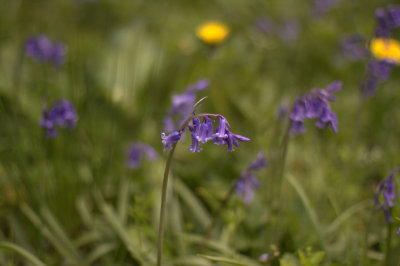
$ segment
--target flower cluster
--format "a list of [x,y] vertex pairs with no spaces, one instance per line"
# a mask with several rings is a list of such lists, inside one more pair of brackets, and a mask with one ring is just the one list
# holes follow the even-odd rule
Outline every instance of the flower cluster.
[[[233,146],[240,147],[238,141],[245,142],[250,140],[250,139],[240,135],[234,134],[230,131],[230,127],[228,121],[222,115],[216,114],[203,114],[197,115],[193,114],[191,117],[191,123],[185,123],[179,130],[175,131],[168,135],[161,133],[162,143],[164,147],[164,152],[166,148],[167,149],[171,150],[173,145],[179,141],[183,133],[187,128],[191,133],[192,143],[189,147],[189,152],[195,152],[199,153],[202,149],[200,146],[200,142],[204,144],[211,141],[216,145],[227,145],[229,151],[234,151]],[[213,118],[218,118],[219,122],[218,126],[214,129],[214,122]],[[199,118],[203,118],[202,123]]]
[[35,37],[30,37],[25,43],[25,54],[28,56],[41,63],[51,63],[55,66],[61,66],[64,62],[66,51],[66,47],[63,43],[59,42],[52,42],[46,35],[40,35]]
[[326,128],[331,127],[333,131],[337,134],[338,130],[338,121],[336,115],[330,108],[329,101],[335,100],[333,94],[341,89],[342,85],[340,81],[337,81],[330,84],[324,89],[314,89],[310,92],[305,94],[300,97],[297,97],[294,105],[290,114],[291,126],[290,131],[290,135],[292,136],[297,134],[301,134],[305,132],[304,123],[304,119],[312,119],[319,118],[315,125],[320,128]]
[[[375,191],[374,198],[375,196],[375,205],[378,211],[379,210],[383,210],[385,214],[386,220],[386,222],[393,222],[390,211],[390,208],[394,206],[393,200],[396,198],[395,189],[395,184],[393,181],[393,176],[395,171],[400,171],[400,167],[395,169],[391,170],[389,176],[384,180],[380,182]],[[381,199],[383,196],[383,202]]]
[[249,203],[253,200],[254,194],[254,190],[258,188],[259,188],[260,184],[256,177],[255,178],[254,171],[260,170],[268,165],[268,163],[262,153],[263,152],[259,152],[257,156],[257,158],[254,162],[250,164],[246,170],[242,172],[241,176],[238,180],[236,184],[236,191],[238,195],[242,198],[244,203]]
[[377,25],[376,29],[375,34],[378,37],[390,37],[392,30],[398,27],[400,27],[400,6],[390,6],[385,9],[383,8],[376,9],[375,13],[375,17],[377,21]]
[[172,97],[172,106],[169,111],[168,116],[164,118],[164,127],[165,131],[170,132],[176,130],[179,126],[186,118],[190,113],[196,98],[196,92],[206,89],[209,85],[209,81],[206,79],[202,79],[197,82],[188,86],[185,91],[181,94],[174,94]]
[[57,137],[57,127],[66,128],[66,127],[71,130],[75,128],[78,118],[76,113],[72,105],[69,101],[65,100],[60,100],[54,104],[50,110],[47,109],[47,106],[44,107],[41,118],[39,123],[42,128],[46,129],[46,137],[48,138]]
[[147,160],[151,161],[155,160],[158,156],[157,152],[149,145],[144,143],[138,142],[132,144],[128,151],[127,156],[127,163],[130,168],[134,169],[138,168],[141,164],[143,160],[143,155],[145,155],[147,159]]

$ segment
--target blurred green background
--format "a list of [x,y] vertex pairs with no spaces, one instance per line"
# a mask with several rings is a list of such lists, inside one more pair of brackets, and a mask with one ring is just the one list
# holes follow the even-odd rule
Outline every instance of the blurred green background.
[[[344,35],[356,33],[372,38],[375,26],[374,9],[397,3],[393,1],[338,1],[329,11],[318,17],[312,15],[313,1],[286,0],[254,1],[227,0],[207,1],[193,0],[147,1],[141,0],[119,1],[72,1],[16,0],[0,2],[0,241],[0,265],[30,265],[27,259],[34,256],[47,265],[154,265],[155,258],[162,175],[166,160],[160,137],[173,93],[182,93],[186,86],[202,78],[208,78],[211,86],[197,96],[208,96],[198,111],[224,114],[234,132],[248,137],[252,140],[229,154],[224,147],[207,144],[199,155],[186,150],[191,140],[188,136],[178,145],[171,173],[164,252],[165,265],[229,265],[214,258],[228,258],[246,265],[263,265],[257,260],[262,253],[269,253],[268,265],[301,265],[297,250],[301,250],[311,259],[325,252],[321,265],[378,265],[382,263],[386,247],[386,226],[383,213],[373,211],[373,195],[376,185],[399,163],[400,119],[399,68],[394,69],[389,80],[382,85],[375,96],[365,101],[360,98],[359,85],[365,73],[365,61],[351,61],[341,53],[340,42]],[[343,86],[331,108],[338,114],[339,134],[314,127],[312,121],[306,123],[306,134],[289,139],[286,162],[282,162],[286,122],[274,119],[281,102],[291,105],[296,95],[314,88],[323,88],[334,80],[342,80]],[[79,117],[76,130],[61,130],[58,138],[46,139],[39,122],[46,95],[50,104],[62,98],[72,102]],[[252,203],[245,205],[238,196],[232,197],[223,210],[216,214],[219,205],[240,173],[254,160],[260,149],[266,156],[270,166],[258,174],[261,184]],[[39,64],[23,54],[26,38],[45,33],[50,39],[62,41],[68,48],[65,64],[58,68],[48,64]],[[230,35],[221,45],[210,47],[196,37],[195,29],[208,20],[218,20],[230,27]],[[126,151],[134,140],[151,144],[161,156],[154,162],[145,162],[141,168],[134,170],[127,168]],[[301,29],[297,37],[284,41],[275,34],[266,34],[257,28],[256,21],[266,18],[280,25],[289,19],[297,20]],[[205,241],[206,230],[214,217],[216,221],[211,239]],[[399,236],[393,234],[392,250],[400,249]],[[400,255],[393,251],[391,266],[399,263]],[[211,260],[197,254],[215,256]],[[396,218],[393,225],[396,229],[400,223]],[[395,207],[393,217],[400,217]]]

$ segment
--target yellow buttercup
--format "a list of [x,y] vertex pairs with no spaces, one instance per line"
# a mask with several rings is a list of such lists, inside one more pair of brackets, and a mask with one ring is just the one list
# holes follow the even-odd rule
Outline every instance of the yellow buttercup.
[[229,28],[225,25],[219,22],[208,22],[199,26],[196,31],[196,34],[201,40],[210,45],[215,45],[220,43],[226,39],[226,38],[229,34]]
[[393,39],[387,38],[375,38],[371,40],[370,45],[370,50],[374,57],[380,60],[385,60],[398,64],[400,63],[400,42],[397,41]]

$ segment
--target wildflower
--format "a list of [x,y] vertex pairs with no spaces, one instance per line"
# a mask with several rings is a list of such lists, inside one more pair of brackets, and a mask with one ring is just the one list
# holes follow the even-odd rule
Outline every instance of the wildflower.
[[255,26],[262,32],[266,34],[273,34],[275,31],[275,27],[276,29],[275,23],[270,20],[267,18],[261,18],[255,21]]
[[294,19],[286,19],[283,24],[278,28],[278,32],[277,33],[279,37],[282,41],[289,41],[297,39],[297,38],[301,31],[301,28],[299,23],[298,20]]
[[66,48],[64,44],[60,42],[53,43],[46,35],[40,35],[35,37],[30,37],[25,43],[25,54],[28,56],[41,63],[51,63],[55,66],[59,66],[63,64],[66,52]]
[[236,184],[236,193],[242,198],[243,198],[244,203],[248,204],[249,203],[253,200],[254,194],[254,190],[260,187],[260,184],[258,180],[254,175],[254,171],[259,170],[267,166],[268,164],[264,156],[261,152],[259,152],[256,161],[255,161],[249,165],[247,169],[243,172],[242,173]]
[[170,150],[172,149],[172,145],[176,143],[181,139],[182,131],[180,130],[176,131],[174,131],[174,132],[167,136],[165,133],[161,133],[162,143],[164,147],[164,152],[166,148]]
[[361,90],[364,97],[369,97],[375,94],[378,88],[379,84],[387,80],[390,74],[394,64],[390,62],[385,60],[381,61],[375,60],[370,60],[366,67],[366,77],[361,84]]
[[136,142],[138,143],[133,143],[128,151],[127,156],[128,158],[127,163],[130,168],[135,169],[139,167],[141,165],[143,156],[144,155],[146,156],[147,160],[151,161],[155,160],[158,156],[157,152],[149,145],[144,143]]
[[305,130],[303,122],[305,118],[310,119],[319,118],[315,125],[320,128],[326,128],[331,127],[336,135],[338,131],[338,121],[335,113],[331,111],[329,101],[335,100],[333,94],[341,89],[342,83],[337,81],[330,84],[324,89],[313,89],[311,92],[307,93],[300,97],[297,97],[294,105],[290,114],[291,124],[290,134],[293,135],[297,134],[301,134],[305,132]]
[[164,118],[164,127],[165,131],[170,132],[174,131],[178,126],[177,124],[181,124],[186,117],[190,114],[191,110],[196,98],[196,92],[206,89],[209,85],[209,81],[206,79],[202,79],[193,84],[189,85],[186,89],[184,93],[180,94],[174,94],[172,97],[172,106],[169,111],[169,115]]
[[333,6],[339,1],[337,0],[314,0],[314,5],[313,10],[312,12],[314,16],[321,16],[323,15],[333,8]]
[[392,30],[400,26],[400,7],[398,6],[392,6],[385,9],[384,8],[380,8],[375,11],[375,17],[377,21],[377,25],[375,33],[375,36],[380,37],[389,37],[391,34]]
[[354,61],[360,59],[364,59],[369,55],[369,51],[366,45],[364,44],[367,42],[365,37],[362,36],[357,34],[353,34],[355,35],[345,36],[341,41],[341,48],[344,55]]
[[56,128],[58,127],[67,128],[71,130],[75,128],[78,118],[72,105],[68,100],[62,100],[55,103],[49,111],[46,105],[43,110],[42,116],[39,122],[40,126],[46,129],[46,137],[50,138],[57,136],[57,132]]
[[229,28],[225,25],[219,22],[211,22],[213,21],[205,23],[199,26],[196,31],[196,35],[204,42],[207,44],[211,45],[215,45],[219,44],[224,41],[229,34]]
[[267,253],[263,253],[259,258],[258,260],[261,262],[267,262],[268,258],[269,257]]
[[[375,205],[377,210],[383,210],[385,214],[386,220],[386,222],[393,222],[390,211],[390,208],[394,206],[393,200],[396,198],[395,189],[395,184],[393,181],[393,176],[395,171],[400,171],[400,167],[395,169],[391,170],[389,175],[386,179],[381,181],[378,185],[375,191],[374,195],[375,201]],[[383,196],[383,202],[381,199]]]
[[[222,115],[216,114],[203,114],[197,115],[193,114],[191,119],[192,125],[183,125],[183,128],[177,131],[175,131],[168,136],[164,133],[161,134],[162,142],[164,149],[172,149],[172,144],[177,143],[180,139],[183,133],[187,128],[191,132],[192,142],[189,148],[189,151],[198,153],[202,150],[200,147],[200,142],[205,143],[209,141],[213,141],[215,145],[228,145],[228,151],[234,151],[233,146],[240,147],[238,141],[245,142],[249,141],[251,139],[237,134],[233,134],[230,130],[229,125],[227,121]],[[219,124],[215,130],[215,134],[213,131],[213,124],[211,117],[215,117],[219,119]],[[199,117],[204,118],[203,123],[200,123]]]
[[397,232],[396,233],[396,234],[400,234],[400,227],[399,227]]
[[276,115],[276,120],[280,121],[284,121],[282,120],[286,117],[288,110],[288,108],[286,104],[280,104]]
[[383,60],[394,63],[395,64],[399,64],[400,62],[400,42],[397,41],[393,39],[387,38],[375,38],[371,40],[370,45],[370,49],[373,56],[377,59],[383,61]]

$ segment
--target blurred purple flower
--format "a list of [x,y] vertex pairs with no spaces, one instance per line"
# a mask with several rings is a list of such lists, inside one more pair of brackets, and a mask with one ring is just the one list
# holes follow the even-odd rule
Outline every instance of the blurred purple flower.
[[380,37],[390,37],[392,30],[400,26],[400,6],[390,6],[385,9],[383,8],[379,8],[375,10],[375,17],[377,21],[376,31],[375,32],[375,36]]
[[288,111],[288,107],[287,105],[282,103],[281,105],[280,103],[276,116],[276,120],[281,121],[283,121],[286,116]]
[[262,32],[266,34],[273,34],[275,31],[276,27],[275,23],[270,20],[267,18],[261,18],[257,20],[256,20],[255,24],[258,29]]
[[71,130],[75,128],[78,118],[72,105],[68,100],[62,100],[55,103],[49,111],[46,105],[43,110],[42,116],[39,122],[40,126],[46,129],[46,137],[50,138],[57,136],[57,132],[56,127],[60,127],[64,128],[66,127]]
[[299,21],[296,19],[286,19],[281,23],[276,23],[272,21],[267,18],[261,18],[255,21],[255,25],[257,29],[264,33],[268,35],[275,35],[279,37],[282,41],[287,42],[294,40],[297,38],[301,31],[301,27]]
[[269,257],[267,253],[263,253],[259,258],[258,260],[261,262],[267,262],[267,261]]
[[254,175],[254,171],[259,170],[267,166],[268,164],[262,152],[259,152],[255,161],[250,164],[246,170],[242,172],[241,177],[237,180],[236,187],[236,193],[242,198],[244,203],[248,204],[253,200],[254,194],[254,190],[260,187],[260,184],[258,180]]
[[177,128],[178,128],[180,123],[189,115],[193,106],[195,102],[196,96],[196,92],[206,89],[209,85],[209,81],[206,79],[202,79],[194,84],[189,85],[186,89],[184,93],[180,94],[174,94],[172,97],[172,105],[166,118],[164,118],[164,130],[167,132],[171,132]]
[[[395,184],[393,181],[393,176],[395,171],[400,171],[400,168],[396,168],[392,170],[391,170],[389,175],[386,179],[381,181],[378,185],[376,189],[374,194],[375,202],[375,206],[377,210],[383,210],[386,218],[386,222],[393,222],[390,211],[390,208],[394,206],[393,200],[396,198],[395,189]],[[382,200],[383,197],[383,202]]]
[[63,64],[65,59],[66,49],[65,45],[60,42],[51,43],[53,42],[46,36],[42,34],[38,36],[28,38],[25,44],[25,54],[35,60],[41,63],[51,63],[55,66],[59,66]]
[[268,162],[267,162],[265,157],[262,153],[261,150],[257,155],[257,156],[256,160],[249,165],[248,170],[259,170],[267,166],[268,166]]
[[291,124],[290,135],[293,136],[297,134],[301,134],[305,132],[304,124],[303,123],[304,119],[312,119],[319,118],[315,125],[320,128],[326,128],[331,127],[336,135],[338,131],[338,121],[335,113],[331,111],[329,101],[335,100],[333,94],[341,89],[342,85],[341,81],[337,81],[330,84],[324,89],[314,89],[310,92],[305,94],[300,97],[297,97],[294,105],[290,114]]
[[318,17],[322,16],[333,8],[336,3],[337,5],[338,0],[314,0],[314,4],[313,8],[312,13],[314,16]]
[[400,227],[399,227],[397,232],[396,233],[396,234],[400,234]]
[[155,160],[158,156],[157,152],[149,145],[144,143],[136,142],[138,143],[133,143],[128,151],[127,156],[128,160],[127,161],[128,166],[133,169],[134,169],[138,168],[141,164],[143,160],[143,154],[146,156],[147,160],[151,161]]
[[301,27],[299,21],[295,19],[288,19],[284,21],[284,22],[279,28],[277,33],[279,37],[282,41],[291,41],[297,39],[297,38],[301,31]]
[[387,80],[390,74],[392,69],[395,65],[394,63],[384,60],[378,60],[372,59],[367,63],[366,70],[366,75],[364,79],[361,84],[361,90],[362,94],[365,98],[373,96],[378,89],[379,84]]
[[341,48],[344,55],[353,61],[368,58],[366,57],[370,54],[366,44],[367,44],[367,41],[365,37],[361,35],[355,34],[354,35],[346,36],[341,40]]

